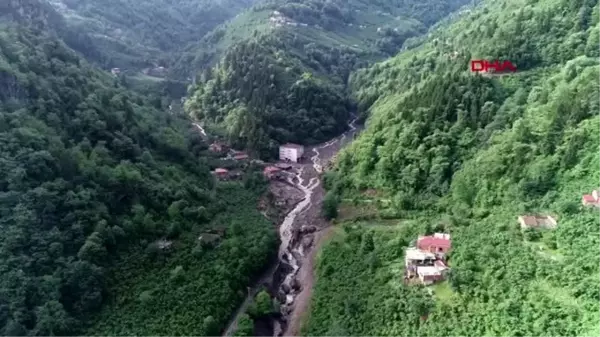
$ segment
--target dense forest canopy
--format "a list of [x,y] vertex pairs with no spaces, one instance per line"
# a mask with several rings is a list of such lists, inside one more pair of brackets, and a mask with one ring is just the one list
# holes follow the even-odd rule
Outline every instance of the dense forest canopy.
[[99,46],[110,50],[103,62],[108,67],[126,67],[128,59],[133,62],[145,61],[159,64],[169,66],[171,57],[191,43],[196,41],[220,24],[236,15],[240,11],[252,5],[254,0],[192,0],[154,0],[150,1],[108,0],[95,1],[87,0],[51,0],[58,11],[64,15],[71,29],[85,33],[92,37]]
[[[16,27],[3,26],[0,36],[0,167],[5,174],[0,177],[0,256],[0,332],[4,335],[67,335],[80,332],[103,304],[119,298],[119,308],[126,307],[128,311],[112,310],[106,321],[118,327],[107,326],[100,321],[94,331],[103,334],[218,333],[242,296],[238,293],[265,264],[276,247],[275,231],[254,207],[264,184],[250,174],[246,185],[216,186],[210,171],[217,163],[207,154],[207,145],[187,120],[156,110],[156,100],[128,92],[107,74],[94,69],[61,42],[43,34]],[[176,321],[159,321],[158,316],[168,317],[169,313],[154,309],[154,305],[175,310],[168,302],[190,297],[190,293],[205,304],[199,306],[192,301],[195,325],[183,325]],[[197,243],[198,233],[214,227],[225,230],[222,245],[214,249]],[[162,238],[175,241],[178,247],[168,260],[155,241]],[[192,280],[206,284],[199,289],[181,288]],[[144,278],[132,287],[133,275]],[[150,311],[157,319],[142,320]],[[169,273],[177,275],[157,278],[150,277]],[[153,303],[144,306],[135,301]]]
[[[0,104],[3,178],[0,182],[0,224],[5,234],[0,241],[2,279],[0,285],[0,331],[6,335],[129,334],[218,334],[244,295],[244,289],[266,264],[276,249],[275,229],[256,209],[257,198],[265,191],[262,176],[250,168],[244,175],[242,183],[216,183],[209,171],[224,164],[207,151],[207,145],[187,120],[172,113],[169,100],[183,96],[181,81],[163,81],[138,74],[144,67],[174,66],[169,75],[184,80],[206,65],[206,54],[218,65],[204,72],[187,111],[223,130],[233,145],[259,150],[261,156],[268,157],[279,142],[292,141],[313,144],[343,132],[352,108],[344,88],[351,71],[373,58],[397,51],[405,38],[424,32],[425,28],[465,2],[452,0],[448,6],[434,10],[435,0],[408,9],[409,4],[352,2],[353,14],[341,13],[342,3],[311,1],[304,4],[265,2],[243,12],[253,1],[146,1],[110,0],[96,1],[28,0],[3,2],[0,6]],[[305,32],[273,28],[270,15],[279,9],[298,23],[314,20]],[[96,68],[121,67],[123,74],[114,77]],[[219,238],[217,246],[197,239],[204,236]],[[377,36],[378,25],[398,21]],[[369,14],[368,28],[356,28],[365,24],[359,11]],[[256,32],[240,28],[259,21]],[[388,39],[386,48],[380,48],[377,41]],[[194,62],[186,62],[201,49]],[[238,13],[238,18],[218,26]],[[184,49],[182,58],[172,57]]]
[[[304,333],[308,335],[425,335],[598,336],[600,238],[597,209],[581,207],[581,197],[598,188],[599,134],[599,5],[597,0],[487,0],[479,7],[464,12],[433,30],[423,44],[352,75],[351,84],[361,112],[367,119],[367,130],[338,157],[336,170],[327,174],[330,193],[358,203],[364,198],[363,190],[377,191],[380,216],[396,220],[376,220],[347,224],[323,251],[318,266],[314,301]],[[449,280],[429,290],[402,284],[403,251],[417,235],[442,231],[452,233],[452,248],[449,259],[451,270]],[[509,60],[517,65],[517,73],[484,76],[470,73],[469,61],[473,59]],[[525,214],[553,214],[558,220],[557,230],[521,230],[516,217]]]
[[[0,5],[0,19],[4,18],[38,26],[43,25],[45,30],[56,33],[70,47],[85,55],[87,59],[105,68],[119,67],[126,69],[139,69],[155,65],[169,66],[174,55],[213,30],[217,26],[230,19],[239,12],[253,4],[254,0],[152,0],[148,1],[120,0],[26,0],[22,1],[9,1]],[[180,78],[186,78],[191,74],[183,74]]]

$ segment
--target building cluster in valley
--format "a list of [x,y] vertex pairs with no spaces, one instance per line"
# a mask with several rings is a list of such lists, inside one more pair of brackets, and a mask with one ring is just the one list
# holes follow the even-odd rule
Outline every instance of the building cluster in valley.
[[[293,167],[291,163],[298,163],[302,161],[304,157],[304,146],[290,143],[281,145],[279,149],[279,154],[280,162],[275,164],[267,164],[260,160],[253,159],[245,152],[232,149],[227,144],[216,141],[209,145],[209,151],[219,155],[223,160],[234,161],[240,163],[242,167],[246,167],[250,163],[264,166],[263,171],[263,175],[270,180],[280,180],[285,181],[290,176],[290,172]],[[220,180],[235,180],[241,178],[242,175],[240,170],[230,170],[226,168],[219,167],[212,172],[215,177]]]
[[436,233],[429,236],[419,236],[414,246],[406,249],[405,254],[405,275],[404,277],[405,283],[419,283],[425,285],[430,285],[440,281],[445,280],[450,270],[447,263],[447,254],[451,248],[451,241],[450,234],[442,233]]

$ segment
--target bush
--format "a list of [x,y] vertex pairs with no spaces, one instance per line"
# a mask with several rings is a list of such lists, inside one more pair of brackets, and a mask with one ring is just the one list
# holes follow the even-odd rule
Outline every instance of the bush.
[[541,234],[538,230],[531,228],[525,229],[524,236],[527,241],[533,241],[531,242],[538,241],[541,237],[542,236]]
[[324,217],[328,220],[330,220],[336,218],[338,214],[338,210],[337,208],[339,204],[339,199],[333,193],[329,192],[328,192],[325,197],[323,201],[323,209],[322,209]]
[[258,293],[254,299],[254,301],[249,308],[248,312],[251,316],[255,318],[266,315],[271,314],[274,310],[273,303],[270,295],[264,290],[263,290]]
[[234,336],[252,336],[254,328],[253,327],[253,322],[250,317],[246,314],[242,314],[244,315],[241,315],[238,321],[237,329],[234,334]]

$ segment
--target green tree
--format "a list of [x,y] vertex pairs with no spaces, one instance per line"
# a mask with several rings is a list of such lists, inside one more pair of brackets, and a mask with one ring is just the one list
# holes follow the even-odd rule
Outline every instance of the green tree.
[[254,326],[252,319],[246,314],[242,314],[238,320],[237,327],[236,332],[235,330],[234,336],[253,336]]
[[338,213],[338,209],[337,208],[339,204],[339,199],[333,193],[329,192],[328,192],[325,197],[322,204],[323,212],[324,217],[329,220],[337,217]]

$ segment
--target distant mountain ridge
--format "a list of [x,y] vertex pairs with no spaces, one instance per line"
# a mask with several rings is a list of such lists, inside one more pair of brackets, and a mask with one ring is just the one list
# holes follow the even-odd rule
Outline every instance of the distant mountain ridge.
[[258,3],[205,36],[196,47],[189,48],[171,70],[179,76],[203,70],[186,106],[189,114],[214,126],[215,131],[239,146],[254,150],[266,157],[275,155],[277,144],[291,141],[306,144],[318,143],[343,132],[352,107],[345,87],[351,72],[372,62],[393,55],[413,38],[425,33],[428,27],[468,2],[464,0],[445,1],[442,6],[438,0],[426,0],[418,3],[392,0],[374,2],[363,0],[341,1],[308,0],[304,1],[269,0]]
[[338,0],[309,0],[303,1],[281,0],[265,0],[257,2],[252,8],[240,13],[230,20],[220,25],[195,44],[190,45],[176,66],[186,70],[179,70],[187,73],[215,64],[233,44],[242,42],[257,35],[266,34],[274,34],[276,30],[282,30],[316,44],[330,47],[349,48],[361,53],[371,54],[376,59],[393,56],[407,39],[418,36],[426,32],[427,28],[467,3],[476,1],[463,0],[437,1],[424,1],[417,3],[410,1],[386,0],[373,1],[361,0],[342,1]]
[[199,39],[219,24],[231,18],[240,11],[252,5],[255,0],[222,0],[218,1],[206,0],[183,0],[179,1],[165,0],[136,1],[124,0],[27,0],[20,1],[10,0],[0,6],[0,19],[31,25],[40,29],[53,31],[72,48],[83,54],[90,60],[104,68],[118,67],[139,69],[154,64],[168,64],[173,54],[190,43]]

